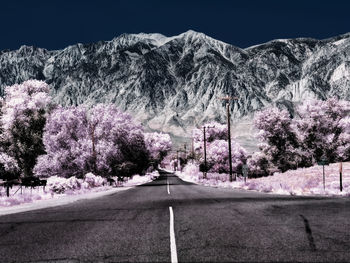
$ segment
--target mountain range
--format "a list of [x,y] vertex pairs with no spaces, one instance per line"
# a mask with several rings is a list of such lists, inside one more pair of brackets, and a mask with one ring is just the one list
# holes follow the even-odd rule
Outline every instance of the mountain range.
[[93,104],[101,102],[114,103],[121,109],[130,113],[145,125],[146,129],[168,132],[179,138],[188,137],[192,128],[197,127],[208,121],[226,122],[225,102],[218,97],[228,96],[237,97],[231,104],[231,112],[237,137],[251,134],[251,121],[254,112],[270,105],[275,105],[286,108],[293,114],[294,106],[308,98],[324,99],[333,96],[350,101],[350,33],[322,40],[308,38],[280,39],[243,49],[212,38],[204,34],[190,30],[177,36],[169,37],[159,34],[123,34],[110,41],[100,41],[95,43],[71,45],[61,50],[49,50],[25,45],[16,50],[0,50],[0,95],[3,96],[4,87],[33,78],[46,81],[51,87],[54,100],[63,105]]

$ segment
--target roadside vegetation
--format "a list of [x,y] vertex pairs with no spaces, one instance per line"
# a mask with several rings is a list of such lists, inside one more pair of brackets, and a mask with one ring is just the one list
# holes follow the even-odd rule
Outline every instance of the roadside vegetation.
[[[265,109],[255,114],[254,125],[257,131],[257,138],[260,142],[259,151],[249,155],[235,140],[231,141],[232,154],[231,161],[236,182],[231,182],[231,187],[283,193],[321,193],[323,189],[323,183],[319,185],[320,179],[322,183],[323,173],[321,163],[326,165],[333,163],[328,170],[328,191],[322,193],[335,194],[350,194],[348,178],[344,179],[342,193],[340,193],[340,163],[350,161],[350,102],[331,98],[325,101],[315,100],[307,100],[298,107],[293,116],[286,110],[273,107]],[[216,123],[208,123],[203,126],[206,127],[205,140],[203,131],[199,129],[193,129],[193,152],[182,159],[186,159],[184,167],[179,175],[185,179],[204,184],[229,187],[229,160],[227,134],[227,126]],[[170,164],[170,170],[179,165],[174,158]],[[244,168],[249,181],[245,183],[243,179]],[[336,166],[338,170],[337,177],[335,172]],[[350,171],[343,170],[344,175]],[[252,178],[262,178],[256,180]]]
[[146,133],[141,125],[135,122],[130,115],[119,110],[114,104],[98,104],[91,107],[84,105],[64,107],[54,103],[49,93],[49,87],[44,81],[30,80],[17,85],[6,87],[4,99],[0,100],[0,179],[8,195],[13,192],[11,188],[15,185],[31,187],[42,186],[52,193],[56,194],[74,190],[88,189],[108,185],[122,185],[135,175],[150,175],[171,149],[172,143],[169,135],[161,133]]

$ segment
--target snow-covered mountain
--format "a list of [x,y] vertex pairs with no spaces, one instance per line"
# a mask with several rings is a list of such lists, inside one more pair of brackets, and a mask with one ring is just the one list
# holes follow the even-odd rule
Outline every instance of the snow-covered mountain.
[[76,44],[62,50],[50,51],[39,48],[25,46],[13,51],[0,51],[0,92],[2,96],[4,87],[32,78],[44,80],[51,85],[53,95],[56,101],[62,104],[72,104],[110,102],[129,112],[152,129],[170,132],[178,136],[184,136],[193,127],[209,120],[225,122],[225,113],[224,102],[216,99],[224,95],[236,96],[240,99],[231,103],[233,119],[247,119],[247,124],[252,112],[268,105],[275,104],[289,108],[292,112],[294,105],[309,97],[324,98],[334,96],[350,100],[350,33],[324,40],[303,38],[274,40],[267,43],[244,49],[239,48],[194,31],[188,31],[177,36],[167,37],[160,34],[124,34],[110,41],[102,41],[90,44]]

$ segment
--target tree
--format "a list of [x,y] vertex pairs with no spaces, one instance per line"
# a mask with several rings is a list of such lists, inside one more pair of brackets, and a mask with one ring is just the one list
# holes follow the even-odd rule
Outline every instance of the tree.
[[[208,160],[209,168],[208,172],[229,173],[229,160],[228,145],[227,141],[223,140],[215,140],[208,144],[207,151]],[[239,173],[241,172],[242,165],[246,162],[246,151],[237,143],[232,140],[231,143],[232,155],[232,161],[231,159],[233,171]]]
[[257,113],[254,121],[255,127],[259,129],[258,138],[263,142],[260,145],[261,153],[254,155],[248,162],[253,170],[260,174],[266,172],[270,174],[278,169],[283,172],[290,169],[294,169],[298,167],[308,167],[325,158],[330,162],[350,160],[350,121],[348,115],[350,111],[350,102],[331,98],[325,101],[315,100],[307,100],[297,108],[297,118],[291,119],[287,111],[281,111],[276,108],[270,108]]
[[[11,181],[18,178],[20,173],[19,170],[18,166],[17,161],[6,153],[6,143],[4,139],[3,129],[1,125],[0,127],[0,179],[5,180],[6,182],[6,188],[7,198],[9,195],[9,189],[11,186]],[[2,115],[2,113],[3,100],[1,97],[0,99],[0,119]]]
[[[325,101],[315,100],[308,100],[298,107],[297,112],[299,118],[296,122],[296,126],[298,130],[299,139],[303,150],[308,153],[308,164],[311,165],[319,161],[324,157],[328,159],[329,162],[333,162],[341,160],[348,159],[350,156],[346,153],[349,146],[346,146],[347,143],[346,136],[349,132],[349,127],[347,124],[347,116],[350,111],[350,102],[331,98]],[[340,151],[343,152],[340,157]]]
[[0,178],[4,180],[9,181],[18,177],[19,168],[15,159],[5,153],[0,153]]
[[[194,148],[197,153],[197,156],[201,156],[199,158],[200,166],[200,170],[203,171],[225,173],[229,173],[229,153],[227,139],[227,125],[220,124],[215,122],[204,124],[205,127],[210,127],[206,129],[206,137],[207,159],[207,167],[205,167],[203,154],[204,144],[204,137],[203,130],[199,129],[194,129],[192,133],[194,141]],[[232,154],[232,162],[233,170],[240,173],[242,165],[246,162],[246,152],[239,144],[232,140],[231,142]]]
[[79,178],[90,172],[106,177],[115,176],[123,177],[138,173],[142,173],[147,167],[149,158],[145,144],[143,134],[142,127],[134,123],[129,115],[120,111],[113,105],[108,105],[98,104],[89,110],[83,105],[76,107],[69,107],[67,108],[59,107],[53,111],[49,118],[45,127],[44,140],[45,147],[47,154],[40,157],[35,168],[36,175],[47,177],[53,175],[66,177],[75,176]]
[[256,152],[252,154],[252,156],[247,160],[247,164],[249,168],[249,177],[258,177],[267,176],[274,173],[278,171],[278,168],[272,164],[270,157],[265,154],[266,153],[260,152]]
[[339,125],[340,127],[343,131],[339,136],[339,148],[338,146],[337,151],[338,159],[341,161],[350,161],[350,117],[348,116],[343,118],[339,121]]
[[144,133],[145,139],[146,148],[147,148],[150,154],[150,156],[154,164],[154,166],[156,166],[161,163],[161,162],[167,154],[168,154],[172,147],[172,142],[170,137],[169,134],[167,134],[154,132],[152,133]]
[[[206,129],[206,139],[207,143],[209,143],[215,140],[227,140],[227,125],[220,124],[216,122],[210,122],[212,123],[207,123],[202,126],[209,127],[211,127]],[[194,149],[198,156],[199,155],[200,155],[203,150],[204,146],[204,138],[203,129],[199,129],[197,128],[192,130],[192,135],[194,143]]]
[[69,177],[74,176],[82,178],[84,174],[90,171],[89,160],[91,157],[89,135],[87,130],[88,122],[85,108],[80,106],[78,107],[67,107],[69,108],[57,107],[51,114],[47,120],[43,137],[45,148],[47,154],[39,157],[38,162],[34,169],[35,174],[41,177],[58,176],[69,178]]
[[45,153],[44,146],[42,141],[43,129],[45,125],[47,114],[50,108],[51,102],[51,98],[49,95],[49,87],[45,82],[34,80],[28,80],[21,84],[5,87],[5,99],[2,106],[1,126],[2,130],[1,139],[1,148],[12,158],[16,161],[19,171],[25,178],[33,175],[32,171],[38,156]]
[[264,159],[271,162],[271,167],[276,166],[279,170],[283,172],[290,169],[294,169],[303,164],[302,152],[298,150],[299,144],[297,134],[293,126],[289,113],[285,110],[280,110],[275,107],[269,108],[257,113],[254,119],[254,126],[259,130],[258,137],[263,143],[259,145],[261,152],[268,157]]

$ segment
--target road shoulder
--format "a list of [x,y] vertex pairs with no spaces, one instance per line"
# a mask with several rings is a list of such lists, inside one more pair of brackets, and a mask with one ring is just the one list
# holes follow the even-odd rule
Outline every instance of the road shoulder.
[[32,203],[26,203],[14,206],[1,208],[0,211],[0,216],[35,210],[64,205],[75,202],[80,200],[84,200],[97,198],[108,195],[127,190],[134,187],[133,185],[129,187],[125,187],[115,188],[104,191],[95,192],[91,192],[83,194],[75,195],[69,195],[62,197],[42,200],[38,200]]

